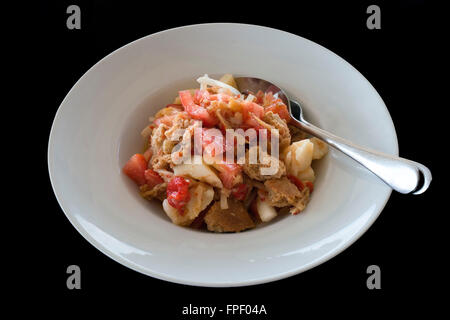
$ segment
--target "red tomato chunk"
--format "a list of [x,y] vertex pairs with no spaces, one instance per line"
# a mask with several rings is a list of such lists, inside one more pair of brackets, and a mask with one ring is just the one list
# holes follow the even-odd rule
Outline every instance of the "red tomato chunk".
[[159,174],[151,169],[147,169],[146,171],[145,169],[144,175],[146,180],[146,184],[151,188],[152,188],[157,185],[163,183],[164,181],[159,175]]
[[184,213],[184,206],[188,203],[190,199],[189,186],[189,182],[184,178],[180,176],[174,176],[169,182],[167,188],[167,198],[168,202],[172,207],[176,208],[181,215],[185,214]]
[[219,171],[219,177],[221,180],[225,188],[230,189],[234,188],[235,182],[236,181],[238,181],[241,174],[242,168],[240,165],[233,163],[220,163],[222,164],[218,164],[214,167]]
[[123,172],[140,186],[146,184],[147,181],[145,176],[145,172],[147,169],[147,162],[142,154],[134,154],[128,161],[123,168]]
[[265,110],[268,112],[272,111],[274,113],[278,114],[280,117],[281,118],[285,120],[289,123],[290,121],[290,115],[286,105],[284,103],[280,102],[279,102],[267,107]]
[[248,186],[245,184],[243,183],[236,186],[236,187],[232,189],[232,193],[231,194],[238,200],[244,200],[246,196],[248,191]]
[[197,120],[201,120],[204,125],[208,127],[216,125],[218,121],[214,114],[209,113],[205,107],[198,105],[194,102],[193,98],[189,90],[179,92],[180,99],[185,110],[192,118]]

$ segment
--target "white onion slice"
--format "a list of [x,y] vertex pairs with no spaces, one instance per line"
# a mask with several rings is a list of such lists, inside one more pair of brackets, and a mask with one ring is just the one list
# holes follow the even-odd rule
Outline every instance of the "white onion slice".
[[220,207],[223,211],[224,210],[228,209],[228,196],[225,192],[221,192],[220,197]]
[[253,102],[256,98],[254,95],[250,94],[246,97],[245,101],[248,101]]
[[206,73],[204,76],[200,77],[196,80],[201,86],[201,88],[205,86],[205,85],[216,86],[230,90],[233,94],[238,95],[241,93],[235,88],[227,84],[217,80],[209,78],[209,77]]
[[277,214],[276,210],[265,201],[262,201],[258,196],[257,203],[257,210],[260,217],[263,222],[267,222],[271,220],[277,216]]

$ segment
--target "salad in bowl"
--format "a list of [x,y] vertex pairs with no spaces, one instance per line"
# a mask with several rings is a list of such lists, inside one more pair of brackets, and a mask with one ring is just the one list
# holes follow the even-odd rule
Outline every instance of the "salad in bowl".
[[290,123],[290,115],[287,107],[274,92],[240,92],[232,74],[226,74],[216,81],[207,75],[198,78],[199,88],[179,91],[178,96],[149,119],[149,124],[140,132],[145,143],[142,151],[133,155],[123,167],[123,173],[137,183],[141,197],[153,201],[161,201],[164,211],[174,224],[217,232],[238,232],[253,228],[258,224],[268,222],[280,215],[301,213],[306,207],[314,189],[315,173],[311,166],[313,160],[320,159],[328,153],[328,145],[316,138],[311,138]]

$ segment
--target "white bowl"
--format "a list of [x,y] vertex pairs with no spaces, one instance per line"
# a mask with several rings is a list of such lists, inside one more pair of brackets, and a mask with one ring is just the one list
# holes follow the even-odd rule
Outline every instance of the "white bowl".
[[60,206],[76,229],[93,245],[108,256],[130,268],[156,278],[179,283],[204,286],[240,286],[268,282],[294,275],[326,261],[345,249],[367,230],[381,212],[392,190],[349,158],[334,150],[318,163],[315,190],[307,208],[301,215],[285,217],[256,229],[236,234],[215,234],[174,226],[165,215],[159,203],[146,201],[139,196],[136,185],[121,173],[121,168],[131,155],[141,150],[142,144],[140,133],[150,115],[172,101],[178,90],[196,86],[195,78],[206,73],[213,75],[230,73],[267,79],[285,89],[291,97],[303,102],[307,118],[320,127],[362,145],[396,155],[398,151],[395,129],[387,109],[377,92],[361,74],[343,59],[321,46],[296,35],[265,27],[237,24],[202,24],[172,29],[145,37],[120,48],[97,63],[75,84],[62,103],[55,117],[49,140],[48,161],[51,182]]

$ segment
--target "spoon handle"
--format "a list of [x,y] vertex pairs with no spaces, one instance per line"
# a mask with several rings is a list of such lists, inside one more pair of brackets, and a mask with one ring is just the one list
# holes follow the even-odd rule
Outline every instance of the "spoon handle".
[[[401,193],[405,193],[421,194],[429,187],[432,177],[430,170],[422,164],[413,161],[383,153],[360,146],[317,127],[309,123],[301,117],[301,120],[292,118],[297,123],[298,127],[307,133],[324,141],[333,147],[347,155],[358,162],[376,175],[393,189]],[[419,183],[423,181],[421,186]],[[423,180],[421,178],[422,174]]]

